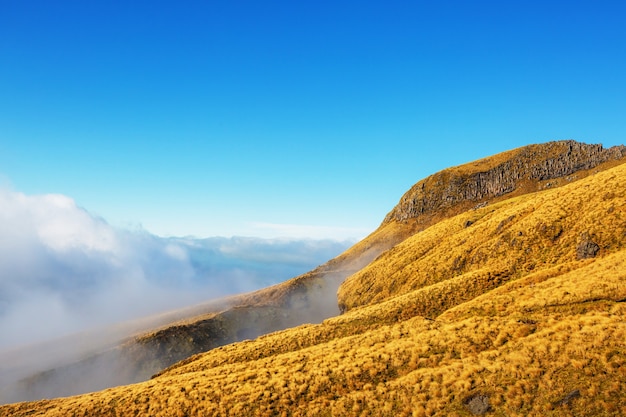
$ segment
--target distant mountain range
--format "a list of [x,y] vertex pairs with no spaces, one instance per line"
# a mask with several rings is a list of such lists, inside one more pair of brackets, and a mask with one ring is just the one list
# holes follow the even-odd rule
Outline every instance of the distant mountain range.
[[97,381],[99,375],[115,375],[104,383],[121,387],[79,396],[0,406],[0,416],[271,415],[387,416],[414,415],[626,415],[626,186],[626,147],[608,148],[568,140],[528,146],[441,171],[414,184],[373,233],[337,257],[307,273],[271,287],[170,313],[156,325],[81,361],[31,376],[17,389],[46,396],[67,395],[84,380]]

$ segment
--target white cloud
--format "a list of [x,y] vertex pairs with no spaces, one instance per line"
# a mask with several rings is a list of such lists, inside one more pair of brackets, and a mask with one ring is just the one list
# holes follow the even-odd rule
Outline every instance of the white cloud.
[[188,255],[185,249],[182,247],[178,245],[174,244],[169,244],[165,246],[164,251],[167,255],[174,259],[185,262],[188,261]]
[[[140,230],[131,231],[115,228],[76,205],[71,198],[56,194],[30,196],[0,186],[0,335],[0,350],[15,346],[157,312],[236,292],[248,291],[278,282],[307,271],[342,252],[351,243],[330,240],[294,239],[222,238],[195,239],[185,238],[161,238]],[[285,236],[299,235],[328,237],[331,230],[298,226],[259,224],[260,229],[271,229]],[[338,236],[337,229],[332,229],[334,238]]]
[[30,207],[37,205],[37,209],[34,213],[39,236],[43,244],[57,251],[69,251],[73,249],[114,253],[118,251],[118,243],[113,229],[102,220],[93,218],[85,211],[78,208],[72,199],[59,195],[46,195],[39,197],[31,198]]

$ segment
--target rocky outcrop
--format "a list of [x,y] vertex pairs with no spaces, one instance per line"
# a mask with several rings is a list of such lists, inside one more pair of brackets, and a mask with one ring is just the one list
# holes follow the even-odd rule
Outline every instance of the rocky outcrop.
[[542,188],[551,186],[550,180],[563,178],[568,181],[575,180],[574,173],[592,169],[604,163],[620,160],[626,158],[626,146],[606,148],[598,144],[585,144],[570,140],[528,146],[478,161],[442,171],[430,176],[414,185],[401,199],[399,203],[384,219],[383,224],[394,221],[404,221],[426,215],[444,212],[457,206],[463,209],[486,202],[491,199],[518,191],[522,193],[536,191]]
[[581,236],[581,238],[577,246],[576,252],[578,260],[587,259],[596,257],[600,250],[600,246],[595,242],[591,238],[588,233],[584,232]]

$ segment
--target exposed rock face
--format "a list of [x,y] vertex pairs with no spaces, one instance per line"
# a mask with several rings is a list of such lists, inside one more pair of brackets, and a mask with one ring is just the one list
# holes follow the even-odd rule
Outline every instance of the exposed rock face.
[[577,172],[592,169],[605,162],[619,160],[626,157],[626,146],[617,146],[606,149],[601,145],[591,145],[569,140],[527,146],[489,158],[439,172],[417,183],[402,197],[399,203],[386,217],[383,224],[393,221],[402,221],[452,208],[461,204],[480,204],[490,199],[522,189],[526,192],[535,191],[543,186],[548,187],[553,184],[546,181],[569,176]]
[[591,238],[588,233],[583,233],[582,235],[576,251],[577,257],[578,260],[585,259],[593,258],[597,255],[600,250],[600,246],[595,242]]
[[489,398],[485,395],[477,395],[472,397],[466,401],[466,406],[469,411],[474,415],[482,415],[488,412],[491,407],[489,402]]

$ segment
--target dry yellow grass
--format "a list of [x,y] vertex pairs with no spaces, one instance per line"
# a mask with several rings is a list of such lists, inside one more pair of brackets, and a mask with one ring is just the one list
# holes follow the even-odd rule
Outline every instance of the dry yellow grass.
[[622,249],[626,244],[626,207],[625,166],[619,166],[587,179],[559,188],[526,195],[483,207],[440,222],[402,242],[344,282],[339,291],[339,302],[347,309],[370,303],[379,302],[390,297],[466,274],[489,276],[485,280],[491,282],[516,278],[533,271],[576,259],[577,247],[585,239],[595,242],[603,254]]
[[[174,368],[152,381],[83,396],[0,408],[7,415],[93,416],[104,415],[469,415],[464,403],[475,394],[487,395],[496,415],[619,415],[623,410],[622,394],[626,386],[626,331],[624,299],[626,295],[626,253],[621,251],[604,258],[529,276],[450,310],[433,321],[418,316],[397,322],[356,328],[353,322],[377,321],[387,308],[383,305],[372,305],[314,326],[305,326],[217,349]],[[581,394],[567,405],[558,403],[576,390]]]
[[[626,415],[626,190],[626,165],[621,165],[562,187],[506,200],[441,221],[390,249],[361,271],[350,277],[341,288],[340,297],[348,312],[315,325],[305,325],[212,350],[177,364],[150,381],[80,396],[0,407],[0,416],[256,416],[274,415],[365,416],[469,416],[474,405],[490,405],[489,415],[512,416]],[[578,260],[577,251],[583,242],[594,242],[599,247],[595,257]]]

